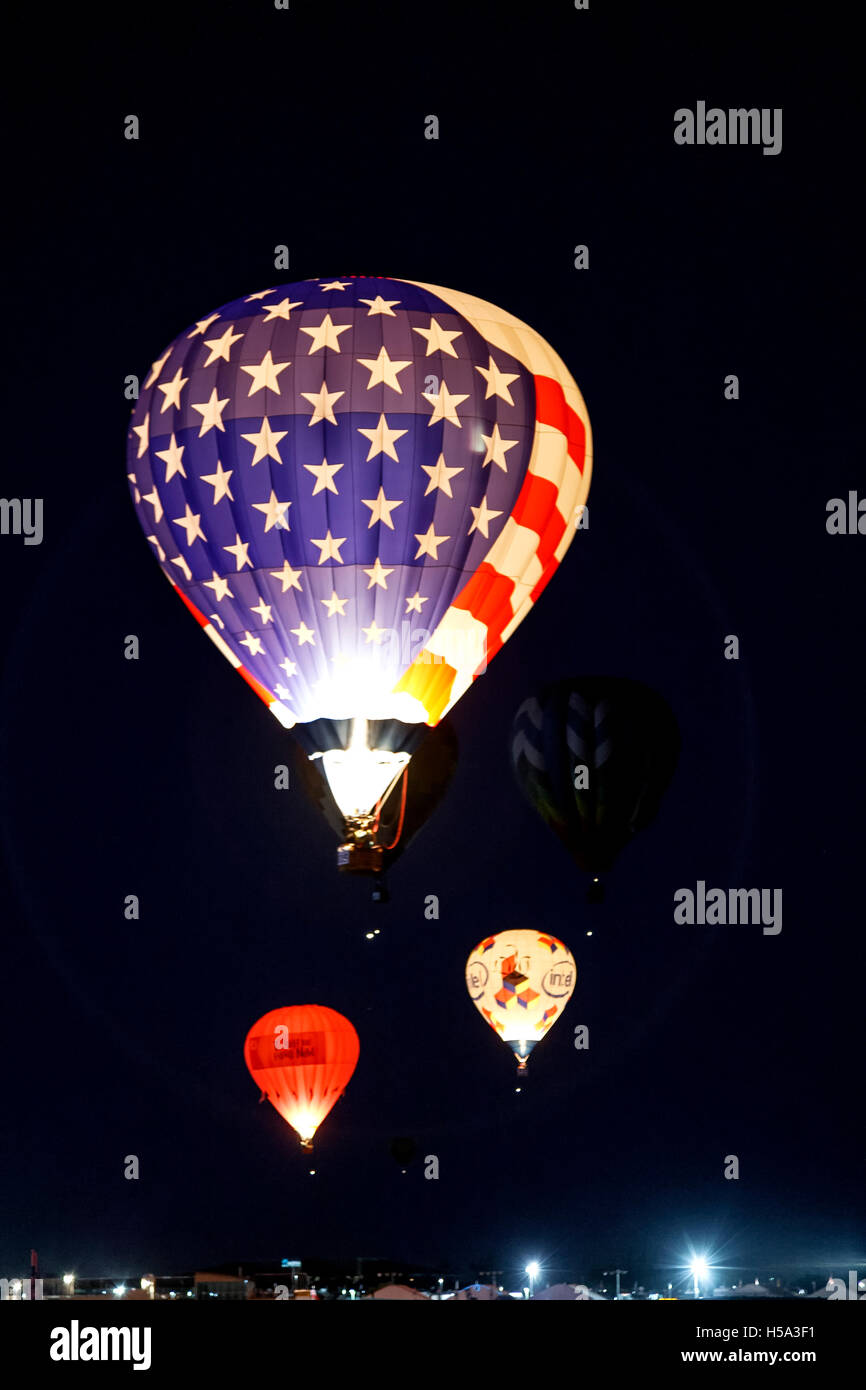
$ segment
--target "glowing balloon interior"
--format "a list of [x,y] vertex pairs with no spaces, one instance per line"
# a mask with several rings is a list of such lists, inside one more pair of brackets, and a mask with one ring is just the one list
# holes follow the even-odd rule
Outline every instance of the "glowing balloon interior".
[[519,930],[485,938],[471,954],[466,966],[466,984],[471,998],[486,1021],[511,1048],[517,1059],[519,1073],[525,1072],[530,1052],[560,1016],[572,994],[576,983],[576,964],[567,947],[552,935],[529,930]]
[[359,1055],[359,1040],[353,1025],[339,1013],[325,1006],[310,1005],[279,1008],[264,1015],[251,1029],[245,1041],[244,1057],[253,1079],[278,1112],[296,1131],[304,1148],[311,1149],[313,1136],[343,1092],[354,1071]]

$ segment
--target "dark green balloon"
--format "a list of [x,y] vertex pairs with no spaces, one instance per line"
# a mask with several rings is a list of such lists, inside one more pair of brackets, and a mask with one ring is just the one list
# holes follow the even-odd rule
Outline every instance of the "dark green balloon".
[[396,1137],[391,1140],[390,1149],[393,1158],[404,1170],[411,1163],[417,1152],[417,1145],[415,1140],[410,1137]]
[[587,677],[558,681],[538,691],[520,705],[511,730],[511,763],[523,794],[566,847],[579,867],[594,877],[609,873],[624,847],[654,819],[677,764],[681,741],[675,717],[663,696],[640,682],[617,677]]

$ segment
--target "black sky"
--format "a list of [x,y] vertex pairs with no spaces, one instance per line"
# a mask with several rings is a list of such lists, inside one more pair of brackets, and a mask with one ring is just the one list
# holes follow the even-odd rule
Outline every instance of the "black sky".
[[[861,175],[858,57],[839,8],[756,7],[499,5],[380,8],[294,3],[288,13],[240,2],[228,7],[155,4],[85,21],[69,13],[30,15],[8,60],[22,79],[7,112],[4,497],[44,497],[44,544],[3,535],[2,822],[0,1273],[22,1268],[33,1245],[47,1267],[93,1273],[178,1270],[230,1258],[376,1255],[461,1269],[520,1267],[531,1256],[570,1276],[617,1260],[630,1268],[675,1262],[688,1245],[723,1247],[730,1267],[865,1260],[862,1126],[863,538],[827,536],[825,503],[863,485],[861,395],[862,248],[854,220]],[[536,609],[454,712],[461,762],[448,799],[391,876],[392,903],[374,907],[364,884],[337,879],[332,835],[297,794],[272,789],[287,736],[206,641],[158,573],[128,500],[124,386],[186,325],[227,301],[283,279],[381,273],[459,288],[501,305],[539,330],[568,364],[586,399],[596,444],[589,521]],[[629,675],[662,691],[679,719],[684,751],[657,824],[623,854],[602,908],[585,905],[585,882],[513,785],[506,746],[513,712],[536,685],[571,674]],[[326,1003],[356,1023],[362,1055],[347,1094],[322,1128],[314,1178],[287,1126],[258,1100],[241,1054],[247,1028],[270,1007]],[[462,981],[466,955],[483,933],[537,924],[570,944],[580,973],[567,1019],[537,1051],[528,1088],[515,1096],[512,1059],[473,1010]],[[695,103],[783,108],[783,150],[677,147],[672,113]],[[712,885],[784,889],[784,929],[675,927],[672,893],[701,879]],[[400,1173],[387,1148],[393,1134],[411,1134],[440,1159],[440,1180]],[[125,894],[141,895],[141,921],[123,921]],[[288,244],[291,270],[274,275],[273,247]],[[722,659],[727,633],[740,635],[741,661]],[[123,1156],[140,1156],[141,1180],[123,1180]],[[740,1182],[721,1179],[728,1153],[740,1155]],[[590,246],[590,271],[572,269],[575,244]],[[140,636],[141,660],[123,660],[125,634]],[[578,1022],[590,1025],[590,1052],[571,1046]],[[123,140],[126,114],[140,115],[141,140]],[[723,400],[722,381],[738,374],[741,400]],[[424,897],[438,894],[440,921],[424,920]],[[423,139],[428,113],[441,121],[439,142]]]

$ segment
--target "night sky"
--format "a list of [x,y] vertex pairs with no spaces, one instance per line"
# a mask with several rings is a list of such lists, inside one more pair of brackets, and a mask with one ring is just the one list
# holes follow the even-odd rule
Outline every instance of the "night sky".
[[[370,1256],[466,1274],[539,1262],[557,1278],[681,1264],[690,1244],[747,1275],[789,1265],[863,1267],[862,1025],[863,537],[827,535],[826,502],[864,484],[859,421],[863,253],[852,216],[861,180],[854,136],[859,57],[825,5],[801,24],[788,7],[570,5],[401,7],[399,12],[293,1],[290,12],[239,3],[118,9],[108,22],[33,12],[8,58],[22,78],[20,104],[7,114],[3,496],[44,498],[44,543],[2,535],[2,731],[0,1273],[20,1272],[36,1246],[44,1269],[92,1274],[167,1273],[227,1260]],[[596,449],[589,520],[533,612],[452,713],[461,756],[450,794],[390,876],[391,903],[372,904],[368,883],[337,877],[334,836],[299,792],[272,786],[290,738],[202,635],[159,573],[128,498],[124,385],[189,324],[231,299],[282,281],[356,273],[402,276],[477,294],[529,322],[563,357],[587,401]],[[657,821],[622,854],[601,907],[586,904],[586,880],[518,792],[508,761],[509,726],[520,702],[545,681],[585,674],[631,676],[665,695],[682,731],[681,760]],[[357,1073],[317,1138],[314,1178],[291,1130],[258,1096],[241,1054],[247,1029],[271,1007],[326,1003],[353,1020],[362,1041]],[[565,1017],[536,1050],[525,1090],[515,1095],[514,1060],[473,1009],[462,977],[467,954],[484,934],[531,926],[560,935],[578,959],[578,985]],[[676,146],[672,113],[696,104],[784,108],[783,151]],[[675,926],[672,894],[701,878],[710,886],[783,888],[784,928]],[[388,1149],[393,1135],[410,1135],[441,1163],[438,1182],[399,1169]],[[741,1180],[723,1180],[724,1156],[739,1155]],[[140,141],[122,138],[126,114],[140,115]],[[140,1156],[140,1181],[123,1180],[126,1154]],[[140,921],[123,920],[128,893],[141,896]],[[141,660],[123,659],[125,635],[139,635]],[[739,635],[741,660],[723,659],[725,635]],[[590,1051],[573,1049],[576,1024],[590,1026]],[[286,243],[291,269],[274,272],[274,246]],[[575,244],[589,246],[590,270],[573,269]],[[723,399],[726,374],[739,375],[740,400]],[[427,114],[440,117],[440,140],[423,139]],[[439,895],[440,920],[424,920],[426,895]]]

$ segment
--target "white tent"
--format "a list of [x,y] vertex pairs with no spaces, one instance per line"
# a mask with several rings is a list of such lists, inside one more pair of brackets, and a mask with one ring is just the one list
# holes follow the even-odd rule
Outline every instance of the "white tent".
[[560,1283],[545,1288],[535,1295],[536,1299],[551,1301],[607,1301],[600,1295],[593,1293],[584,1286]]
[[365,1297],[377,1300],[427,1300],[429,1296],[407,1285],[389,1284],[382,1286],[371,1295]]

